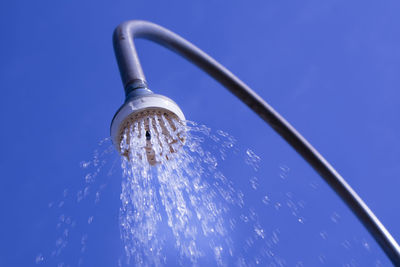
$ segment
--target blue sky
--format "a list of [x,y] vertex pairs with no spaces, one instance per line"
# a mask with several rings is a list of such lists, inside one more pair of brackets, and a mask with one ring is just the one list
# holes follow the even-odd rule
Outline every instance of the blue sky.
[[[122,21],[133,19],[145,19],[162,25],[180,34],[200,47],[240,77],[295,126],[337,169],[372,209],[396,239],[400,240],[400,215],[398,211],[400,180],[400,133],[399,114],[400,28],[399,3],[395,1],[301,1],[286,3],[278,1],[62,1],[3,1],[0,5],[0,80],[3,94],[0,98],[1,141],[0,168],[1,173],[0,198],[2,216],[0,226],[0,266],[34,266],[37,253],[50,254],[56,238],[56,222],[60,212],[48,208],[49,203],[58,202],[66,188],[72,192],[80,187],[85,173],[79,166],[80,162],[91,158],[99,140],[109,135],[109,126],[114,113],[123,101],[124,94],[113,52],[111,38],[113,29]],[[243,104],[204,73],[172,53],[150,42],[139,40],[137,44],[143,67],[151,89],[169,97],[179,104],[187,118],[230,133],[238,139],[241,146],[253,149],[264,161],[258,173],[260,186],[278,199],[290,191],[308,204],[303,210],[304,227],[293,228],[288,216],[260,206],[257,210],[272,229],[280,227],[283,237],[278,251],[291,267],[301,260],[308,266],[323,264],[319,259],[322,254],[328,267],[354,262],[361,266],[374,266],[378,260],[384,266],[389,264],[385,256],[353,215],[301,158]],[[117,216],[118,217],[120,180],[109,181],[101,209],[62,207],[83,217],[94,214],[98,224],[75,231],[89,233],[88,250],[84,257],[85,266],[115,266],[122,249],[119,239]],[[60,258],[74,266],[78,259],[75,252],[65,253]],[[290,167],[290,177],[283,182],[279,178],[279,166]],[[240,165],[228,162],[227,173],[233,177]],[[69,241],[69,247],[80,246],[79,239]],[[370,244],[372,250],[365,252],[361,240]],[[318,237],[324,230],[330,237],[325,240]],[[338,224],[331,221],[337,214],[342,219]],[[54,266],[54,259],[41,263]]]

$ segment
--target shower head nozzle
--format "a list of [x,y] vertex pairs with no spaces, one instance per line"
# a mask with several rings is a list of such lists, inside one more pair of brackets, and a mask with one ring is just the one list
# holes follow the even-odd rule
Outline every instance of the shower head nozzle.
[[[163,118],[166,120],[160,123],[162,132],[157,134],[165,136],[162,137],[168,137],[172,143],[178,141],[171,137],[167,127],[175,128],[173,121],[177,121],[184,124],[185,116],[177,104],[172,100],[167,97],[153,93],[147,89],[139,89],[145,91],[145,93],[139,91],[139,90],[128,95],[125,102],[116,113],[111,124],[111,135],[112,141],[116,148],[122,155],[127,156],[121,149],[121,143],[126,129],[129,130],[132,125],[142,121],[146,132],[145,136],[139,136],[147,141],[145,147],[147,154],[147,159],[150,164],[154,165],[157,163],[155,158],[154,151],[151,140],[149,120],[148,118],[153,117]],[[168,127],[164,124],[169,123]]]

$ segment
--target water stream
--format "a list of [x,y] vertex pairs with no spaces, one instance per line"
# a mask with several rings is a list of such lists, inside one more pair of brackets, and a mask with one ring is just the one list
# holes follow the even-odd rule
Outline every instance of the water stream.
[[[189,122],[185,125],[173,119],[169,120],[163,115],[155,115],[133,124],[130,128],[125,130],[121,143],[122,161],[123,174],[120,216],[121,236],[124,243],[127,256],[127,262],[133,261],[136,265],[155,265],[168,263],[167,248],[174,247],[180,263],[185,264],[195,264],[206,255],[213,255],[215,263],[223,265],[236,255],[232,244],[231,233],[234,227],[229,227],[227,215],[232,207],[241,203],[241,199],[223,173],[218,170],[218,162],[216,156],[202,148],[203,138],[193,133],[199,132],[208,135],[210,130],[206,127]],[[220,154],[224,155],[224,150],[234,147],[235,140],[221,131],[220,138],[226,138],[220,150]],[[249,162],[254,163],[257,156],[253,155]],[[153,160],[157,163],[153,166],[148,163]],[[214,141],[219,137],[213,135]]]

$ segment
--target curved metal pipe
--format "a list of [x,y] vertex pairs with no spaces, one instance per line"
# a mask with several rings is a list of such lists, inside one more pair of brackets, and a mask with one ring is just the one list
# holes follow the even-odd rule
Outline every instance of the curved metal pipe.
[[331,166],[308,141],[278,113],[249,87],[232,73],[204,52],[186,40],[174,33],[158,25],[145,21],[132,20],[122,23],[116,29],[113,36],[114,48],[126,94],[137,88],[146,87],[146,82],[134,44],[134,38],[143,38],[156,42],[181,55],[196,65],[222,84],[262,118],[266,122],[300,154],[320,175],[341,198],[359,219],[381,247],[395,266],[400,266],[400,247],[388,231],[369,208],[338,172]]

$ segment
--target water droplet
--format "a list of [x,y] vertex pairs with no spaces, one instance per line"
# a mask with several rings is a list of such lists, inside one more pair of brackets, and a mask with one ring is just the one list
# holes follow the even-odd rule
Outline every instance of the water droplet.
[[81,190],[80,189],[77,193],[77,202],[79,203],[83,198],[83,191]]
[[298,201],[297,205],[301,208],[305,208],[305,202],[301,200],[299,201]]
[[95,197],[95,203],[97,204],[100,200],[100,191],[97,191]]
[[259,163],[261,160],[261,158],[252,151],[253,150],[247,149],[246,152],[245,163],[250,166],[256,171],[259,169]]
[[249,218],[246,216],[242,214],[241,216],[240,214],[240,218],[243,222],[247,222],[245,223],[249,222]]
[[64,189],[63,193],[63,197],[66,198],[68,194],[68,189]]
[[262,202],[266,205],[268,205],[270,202],[270,200],[268,196],[266,195],[265,195],[262,200]]
[[362,242],[363,247],[368,251],[372,250],[371,249],[370,245],[369,244],[366,240],[363,239]]
[[326,259],[325,255],[321,254],[321,256],[320,254],[318,258],[321,263],[324,264],[326,263]]
[[58,208],[62,208],[64,206],[65,202],[64,201],[60,201],[58,205]]
[[80,167],[83,168],[87,168],[90,164],[90,162],[81,161],[80,163]]
[[43,257],[42,253],[39,253],[36,257],[35,262],[37,263],[35,264],[39,264],[43,262],[44,262],[44,255]]
[[255,229],[254,229],[257,235],[263,239],[265,238],[265,234],[263,229],[259,227],[255,227]]
[[86,188],[85,186],[83,193],[83,197],[85,198],[89,195],[89,191],[90,189],[88,185]]
[[318,188],[318,183],[316,182],[312,182],[309,184],[312,189],[317,190]]
[[85,234],[81,237],[81,245],[82,245],[86,244],[87,238],[88,240],[88,236],[89,235]]
[[220,136],[225,137],[229,136],[229,134],[221,130],[217,130],[217,132]]
[[351,247],[351,243],[347,240],[346,240],[342,242],[342,246],[346,249],[349,250]]
[[258,181],[257,177],[252,177],[250,180],[251,187],[255,190],[257,189],[258,185]]
[[279,235],[279,230],[274,230],[272,233],[272,235],[271,239],[274,244],[278,244],[279,240],[278,233]]
[[290,168],[285,165],[280,165],[282,166],[279,166],[280,171],[279,175],[281,179],[286,179],[288,176],[290,169]]
[[322,239],[326,240],[327,238],[327,233],[325,231],[321,231],[323,232],[320,232],[320,235]]
[[337,212],[333,212],[333,213],[330,218],[331,218],[332,222],[337,223],[339,222],[340,216]]
[[90,183],[93,182],[93,177],[91,173],[89,173],[85,175],[85,181],[86,183]]

